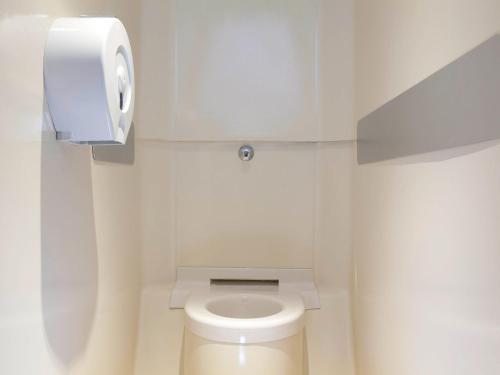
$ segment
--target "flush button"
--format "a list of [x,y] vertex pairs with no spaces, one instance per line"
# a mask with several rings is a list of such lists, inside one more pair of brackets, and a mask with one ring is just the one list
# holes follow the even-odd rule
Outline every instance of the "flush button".
[[249,161],[253,159],[254,155],[254,150],[252,146],[248,145],[243,145],[245,146],[240,147],[239,152],[239,158],[243,161]]

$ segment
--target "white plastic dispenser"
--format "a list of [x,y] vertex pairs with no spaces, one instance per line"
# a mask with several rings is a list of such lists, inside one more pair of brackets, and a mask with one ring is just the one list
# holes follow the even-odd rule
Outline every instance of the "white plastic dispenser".
[[122,23],[117,18],[75,18],[58,18],[50,28],[44,54],[44,79],[46,102],[58,139],[65,140],[75,143],[94,144],[125,144],[133,118],[135,89],[133,59],[128,35]]

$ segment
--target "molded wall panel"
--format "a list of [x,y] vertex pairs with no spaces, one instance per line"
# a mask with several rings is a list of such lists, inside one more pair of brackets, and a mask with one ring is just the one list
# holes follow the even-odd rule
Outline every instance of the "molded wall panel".
[[[500,279],[497,266],[500,261],[499,214],[500,164],[500,149],[497,141],[452,149],[444,149],[428,154],[357,166],[354,175],[354,204],[355,326],[356,363],[358,375],[468,375],[472,373],[495,375],[500,372],[499,293]],[[357,117],[361,118],[483,42],[499,31],[500,24],[500,3],[495,0],[445,0],[441,1],[359,0],[356,7]],[[407,131],[421,132],[419,123]],[[474,122],[456,126],[476,126]]]
[[258,139],[280,138],[289,139],[304,139],[316,134],[318,129],[318,59],[317,51],[318,5],[316,0],[264,0],[236,2],[229,0],[216,0],[208,2],[201,0],[180,0],[175,2],[175,49],[174,114],[172,134],[174,138],[237,139],[243,138]]
[[256,154],[252,162],[242,162],[238,157],[239,144],[215,144],[211,145],[181,145],[177,147],[176,162],[176,188],[175,201],[178,266],[285,267],[308,268],[312,267],[315,225],[315,164],[316,158],[315,145],[276,145],[254,144]]
[[208,2],[201,0],[143,0],[142,18],[141,69],[138,80],[139,92],[148,92],[147,99],[138,110],[136,131],[139,138],[161,140],[260,140],[293,141],[352,140],[354,131],[353,116],[354,49],[353,18],[353,0],[276,0],[241,1],[217,0]]

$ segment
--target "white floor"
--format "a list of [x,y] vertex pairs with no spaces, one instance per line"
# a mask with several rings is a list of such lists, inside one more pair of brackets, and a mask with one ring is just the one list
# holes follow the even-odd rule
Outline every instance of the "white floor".
[[[139,340],[137,349],[135,375],[179,375],[184,323],[183,318],[183,310],[169,310],[169,301],[171,285],[147,287],[142,294]],[[344,291],[325,292],[320,290],[322,309],[308,311],[306,317],[306,326],[307,348],[309,360],[309,375],[354,375],[350,313],[350,303],[348,293]]]

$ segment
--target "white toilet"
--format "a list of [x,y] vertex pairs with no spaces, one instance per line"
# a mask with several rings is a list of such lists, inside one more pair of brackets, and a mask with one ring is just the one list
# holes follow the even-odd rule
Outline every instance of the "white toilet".
[[177,281],[171,297],[171,308],[185,308],[185,332],[182,364],[184,375],[262,374],[285,375],[303,375],[305,366],[304,355],[304,318],[306,309],[319,308],[319,298],[314,284],[312,271],[307,269],[190,268],[179,268],[177,274]]
[[193,333],[206,339],[219,342],[241,344],[250,344],[277,341],[297,334],[302,330],[304,323],[304,304],[300,296],[294,293],[268,294],[263,293],[257,294],[243,291],[239,293],[223,293],[219,292],[207,293],[194,293],[188,299],[185,306],[186,327]]

